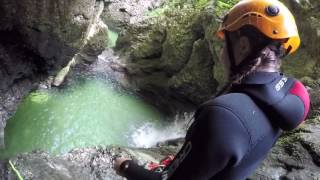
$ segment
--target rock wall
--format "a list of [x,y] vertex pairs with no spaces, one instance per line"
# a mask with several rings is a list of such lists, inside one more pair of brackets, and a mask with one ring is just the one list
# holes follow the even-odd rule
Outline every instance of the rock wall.
[[156,105],[169,112],[174,113],[176,110],[187,111],[194,108],[215,93],[217,83],[213,76],[213,70],[214,62],[217,61],[217,56],[213,50],[213,33],[218,25],[214,20],[214,10],[211,6],[203,10],[197,9],[188,3],[186,6],[171,10],[167,10],[164,14],[154,17],[145,18],[143,22],[133,24],[129,24],[121,31],[116,48],[117,52],[121,57],[126,67],[127,76],[132,86],[145,95],[152,99],[157,99]]
[[283,0],[288,6],[291,10],[295,16],[298,27],[302,42],[300,48],[297,53],[285,59],[284,64],[283,70],[287,73],[295,76],[299,78],[306,76],[313,78],[315,80],[319,79],[320,75],[320,39],[320,2],[317,0],[302,0],[298,1],[292,0]]
[[[220,50],[221,44],[213,35],[218,26],[220,20],[227,8],[216,1],[205,1],[203,10],[195,2],[183,1],[176,1],[171,5],[168,0],[161,8],[156,9],[154,15],[148,18],[148,15],[140,16],[140,21],[133,20],[124,16],[113,16],[111,24],[121,30],[120,36],[116,48],[117,52],[121,57],[126,66],[128,78],[132,86],[133,86],[147,96],[157,99],[157,104],[172,111],[182,106],[188,109],[193,108],[214,94],[217,88],[225,83],[226,78],[223,74],[222,66],[218,61],[218,55]],[[283,0],[292,11],[296,18],[302,41],[301,47],[297,53],[289,56],[284,60],[282,69],[287,75],[299,78],[307,77],[315,80],[319,79],[320,68],[319,51],[320,43],[319,5],[318,1],[307,1]],[[104,15],[109,18],[114,11],[105,9]],[[125,12],[125,6],[121,6]]]
[[80,48],[82,46],[88,32],[88,28],[91,24],[91,22],[95,15],[94,12],[94,8],[96,0],[47,0],[43,1],[33,0],[2,0],[0,4],[0,30],[10,30],[12,29],[17,31],[21,34],[24,41],[36,52],[45,59],[46,63],[54,67],[60,67],[70,61],[74,55]]

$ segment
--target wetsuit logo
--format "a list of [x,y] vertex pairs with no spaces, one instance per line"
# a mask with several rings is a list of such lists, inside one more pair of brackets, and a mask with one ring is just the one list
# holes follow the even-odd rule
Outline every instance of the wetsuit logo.
[[276,91],[280,91],[284,86],[285,84],[288,80],[288,78],[287,77],[283,77],[276,85],[275,87]]
[[167,170],[163,171],[162,176],[161,175],[162,179],[163,180],[167,180],[179,166],[182,161],[184,160],[191,150],[192,149],[192,145],[190,141],[181,149],[181,150],[177,155],[174,160],[170,165]]

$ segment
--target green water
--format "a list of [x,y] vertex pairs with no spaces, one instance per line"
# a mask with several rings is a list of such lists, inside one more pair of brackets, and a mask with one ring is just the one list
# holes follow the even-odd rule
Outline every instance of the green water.
[[31,93],[20,105],[14,117],[8,121],[5,131],[5,135],[6,149],[0,153],[1,157],[11,156],[21,152],[28,152],[36,149],[40,149],[48,151],[54,154],[64,153],[74,148],[101,145],[130,145],[130,134],[146,122],[160,122],[162,115],[151,106],[145,103],[136,96],[125,93],[121,93],[113,88],[110,84],[97,80],[87,80],[71,88],[61,91],[56,90],[38,91]]
[[118,36],[119,36],[117,32],[109,29],[108,32],[108,47],[112,48],[116,46],[116,42],[118,38]]

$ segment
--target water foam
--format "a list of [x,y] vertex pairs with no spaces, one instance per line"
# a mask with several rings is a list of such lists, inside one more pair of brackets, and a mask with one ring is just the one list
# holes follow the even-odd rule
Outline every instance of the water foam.
[[186,114],[176,116],[174,122],[168,123],[164,125],[160,125],[154,122],[147,122],[145,123],[141,126],[135,129],[131,135],[129,137],[129,145],[134,147],[145,148],[149,148],[154,147],[160,142],[162,142],[167,141],[172,139],[181,138],[185,136],[188,122],[188,120],[193,116],[189,114],[184,113]]

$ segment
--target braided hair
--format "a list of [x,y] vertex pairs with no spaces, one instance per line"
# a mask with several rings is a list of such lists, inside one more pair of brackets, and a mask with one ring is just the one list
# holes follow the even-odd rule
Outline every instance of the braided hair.
[[[252,26],[247,25],[239,29],[239,37],[244,36],[248,37],[251,47],[251,53],[243,60],[242,60],[240,64],[232,68],[229,77],[229,81],[216,95],[216,97],[221,95],[230,90],[233,85],[241,83],[242,80],[249,75],[254,72],[259,68],[264,67],[272,67],[277,70],[281,69],[280,68],[281,62],[281,58],[285,56],[285,50],[282,46],[281,42],[273,40],[267,37]],[[226,32],[225,35],[230,36],[232,32]],[[230,48],[230,43],[228,47],[228,43],[227,41],[227,48]],[[234,52],[229,50],[229,58],[230,56],[230,52]]]

